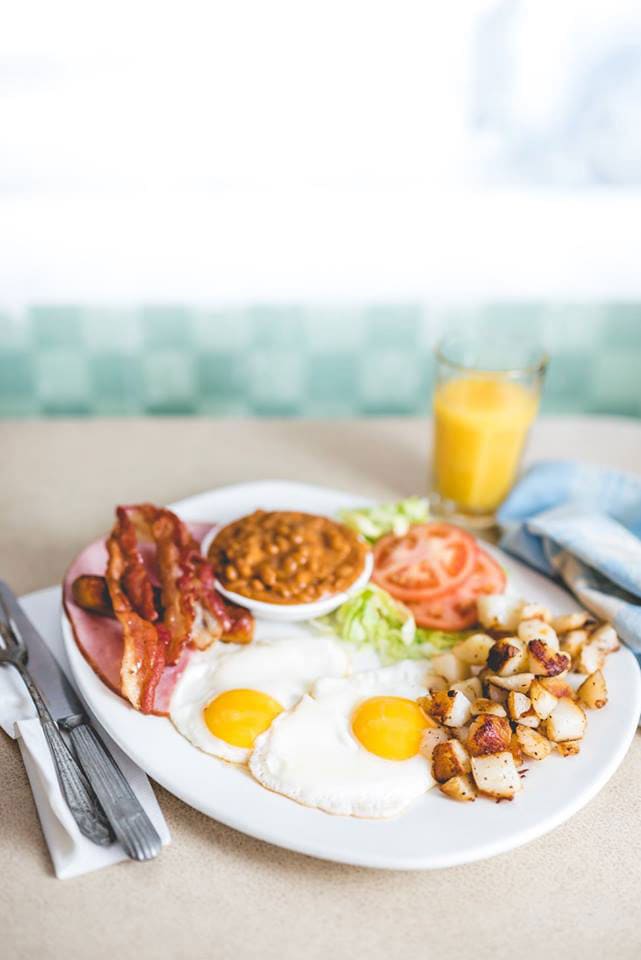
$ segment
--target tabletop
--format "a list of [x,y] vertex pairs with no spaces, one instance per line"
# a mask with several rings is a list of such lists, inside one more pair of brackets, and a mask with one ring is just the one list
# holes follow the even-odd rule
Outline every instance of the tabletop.
[[[527,846],[484,862],[432,872],[385,872],[323,862],[270,846],[212,821],[156,786],[174,841],[152,864],[123,864],[73,880],[59,881],[53,876],[17,746],[5,736],[0,737],[0,937],[8,958],[84,960],[214,957],[218,960],[367,957],[376,960],[391,956],[537,958],[555,954],[569,960],[606,956],[635,960],[641,951],[641,927],[638,921],[639,886],[641,738],[637,735],[622,766],[601,793],[568,823]],[[114,503],[141,500],[167,502],[226,483],[275,478],[312,482],[387,499],[427,489],[429,434],[423,419],[380,419],[337,421],[159,419],[0,422],[0,574],[22,593],[59,582],[72,555],[110,525]],[[623,418],[542,418],[533,430],[527,458],[578,458],[641,473],[641,422]]]

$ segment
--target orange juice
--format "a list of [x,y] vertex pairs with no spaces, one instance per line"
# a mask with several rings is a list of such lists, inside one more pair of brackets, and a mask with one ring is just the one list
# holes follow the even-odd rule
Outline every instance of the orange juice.
[[513,484],[528,429],[535,417],[538,405],[538,391],[497,375],[487,374],[471,375],[448,380],[438,386],[434,394],[436,486],[441,497],[455,502],[459,508],[475,513],[492,512],[505,497]]

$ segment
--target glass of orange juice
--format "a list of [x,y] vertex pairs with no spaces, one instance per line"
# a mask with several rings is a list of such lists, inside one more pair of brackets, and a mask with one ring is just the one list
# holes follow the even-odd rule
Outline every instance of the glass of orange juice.
[[514,482],[529,429],[537,414],[547,358],[543,350],[518,342],[479,335],[454,336],[444,339],[436,350],[437,376],[433,403],[434,417],[434,509],[439,514],[458,515],[471,525],[479,527],[494,523],[494,512],[509,492]]

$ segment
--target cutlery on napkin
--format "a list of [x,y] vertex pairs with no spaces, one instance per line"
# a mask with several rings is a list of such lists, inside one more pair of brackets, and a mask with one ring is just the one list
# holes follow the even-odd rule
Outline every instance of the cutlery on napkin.
[[[117,841],[109,846],[98,846],[82,835],[65,801],[45,735],[32,703],[17,672],[8,666],[0,670],[0,724],[8,734],[18,740],[26,770],[30,781],[37,809],[56,875],[62,878],[73,877],[129,858],[124,848]],[[156,830],[163,845],[170,842],[169,831],[146,776],[110,739],[104,732],[100,730],[100,736]],[[64,651],[59,627],[60,607],[57,601],[56,629],[52,630],[47,621],[52,601],[50,589],[26,597],[26,611],[47,641],[47,645],[69,679],[70,674]]]
[[498,512],[498,520],[502,530],[500,546],[549,576],[560,578],[582,604],[599,618],[611,621],[620,637],[633,651],[641,663],[641,477],[614,471],[593,465],[562,461],[549,461],[536,464],[519,481]]

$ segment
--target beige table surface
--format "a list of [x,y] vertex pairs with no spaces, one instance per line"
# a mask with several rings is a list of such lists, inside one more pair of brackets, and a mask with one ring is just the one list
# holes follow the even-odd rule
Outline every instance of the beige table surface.
[[[318,861],[273,847],[213,822],[157,787],[159,799],[173,835],[173,843],[153,864],[122,864],[75,880],[54,879],[16,744],[0,733],[0,957],[74,960],[212,957],[221,960],[259,957],[263,960],[418,957],[465,958],[640,958],[641,954],[641,744],[637,736],[625,761],[605,789],[567,824],[530,845],[486,862],[434,872],[381,872]],[[21,593],[56,583],[75,552],[109,526],[114,503],[146,499],[163,503],[226,483],[280,477],[318,483],[385,498],[425,489],[427,446],[425,422],[412,419],[333,422],[171,420],[0,422],[0,573]],[[567,418],[538,422],[531,442],[529,457],[580,457],[641,473],[641,421]]]

